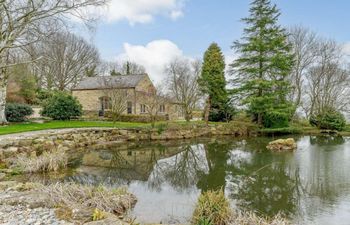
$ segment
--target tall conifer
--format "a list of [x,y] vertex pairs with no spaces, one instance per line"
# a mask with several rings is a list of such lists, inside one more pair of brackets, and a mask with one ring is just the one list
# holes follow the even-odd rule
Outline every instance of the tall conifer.
[[226,89],[225,70],[225,62],[223,54],[220,48],[216,43],[212,43],[207,50],[204,55],[201,78],[200,76],[199,80],[199,84],[203,92],[208,95],[207,103],[207,107],[209,112],[209,121],[223,121],[227,119],[227,116],[225,112],[228,102],[228,94]]
[[291,89],[286,78],[290,74],[293,64],[293,56],[291,52],[291,46],[287,41],[287,33],[278,23],[280,12],[275,5],[268,0],[255,0],[251,3],[250,16],[241,20],[246,24],[242,40],[234,42],[233,48],[235,49],[239,56],[230,66],[234,75],[233,84],[236,92],[247,106],[249,111],[254,117],[258,124],[267,127],[278,127],[287,126],[292,111],[291,104],[286,100],[286,96]]

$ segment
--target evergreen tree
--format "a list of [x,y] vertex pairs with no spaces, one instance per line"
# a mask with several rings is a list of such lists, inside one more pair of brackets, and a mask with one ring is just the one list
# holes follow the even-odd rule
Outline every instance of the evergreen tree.
[[130,68],[130,63],[128,60],[126,63],[126,75],[131,75]]
[[118,76],[123,75],[119,72],[118,72],[114,69],[113,68],[110,72],[110,75],[113,76]]
[[286,100],[286,96],[291,89],[286,78],[290,74],[293,64],[293,56],[290,45],[287,41],[287,32],[277,23],[280,13],[276,6],[268,0],[254,0],[251,5],[250,16],[241,20],[248,26],[244,29],[244,35],[241,41],[235,41],[233,47],[239,55],[238,59],[231,64],[232,71],[235,76],[233,80],[233,84],[236,88],[234,90],[248,107],[248,111],[252,114],[255,120],[260,125],[267,127],[280,127],[287,126],[292,112],[292,105]]
[[227,111],[228,99],[228,94],[226,89],[225,70],[225,62],[224,57],[220,48],[216,43],[212,43],[204,55],[204,59],[203,63],[201,76],[198,81],[200,86],[203,93],[208,95],[207,104],[207,109],[209,113],[209,121],[224,121],[231,118],[231,116],[227,114],[228,110]]

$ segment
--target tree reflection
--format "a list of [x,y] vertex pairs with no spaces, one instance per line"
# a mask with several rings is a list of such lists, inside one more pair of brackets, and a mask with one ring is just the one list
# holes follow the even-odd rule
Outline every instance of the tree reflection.
[[345,143],[345,139],[342,136],[338,135],[333,136],[331,135],[322,135],[320,136],[310,136],[310,143],[311,145],[326,146],[332,146],[341,145]]
[[226,186],[226,181],[225,181],[227,165],[227,161],[229,157],[228,153],[231,147],[230,142],[224,141],[219,142],[215,140],[215,141],[205,144],[204,143],[204,147],[206,155],[206,159],[208,166],[208,173],[204,174],[198,182],[197,187],[203,191],[213,190],[217,190]]
[[166,182],[178,191],[183,191],[191,188],[196,185],[201,176],[207,171],[207,167],[206,162],[205,153],[202,145],[193,145],[190,144],[179,147],[179,153],[170,158],[164,159],[155,164],[155,167],[148,181],[149,185],[152,189],[160,190],[162,184]]
[[236,169],[235,165],[231,165],[230,171],[232,172],[232,176],[231,197],[237,201],[237,205],[242,208],[252,210],[265,215],[275,215],[282,210],[287,214],[294,214],[297,208],[298,198],[296,195],[299,191],[298,187],[299,187],[298,183],[300,180],[298,177],[298,172],[296,172],[294,178],[293,178],[286,172],[285,163],[284,161],[266,164],[266,158],[261,156],[257,157],[253,157],[251,164],[247,164]]

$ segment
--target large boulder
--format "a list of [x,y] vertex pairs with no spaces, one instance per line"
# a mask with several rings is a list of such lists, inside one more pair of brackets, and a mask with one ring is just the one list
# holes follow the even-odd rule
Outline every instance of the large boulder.
[[294,139],[293,138],[289,138],[287,139],[279,139],[271,142],[267,145],[267,149],[271,150],[272,151],[277,152],[294,151],[297,147],[297,145]]

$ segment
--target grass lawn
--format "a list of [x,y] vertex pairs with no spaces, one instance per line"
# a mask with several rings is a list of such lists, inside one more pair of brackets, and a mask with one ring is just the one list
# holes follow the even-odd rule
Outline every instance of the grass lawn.
[[104,127],[127,128],[131,128],[150,127],[150,124],[141,123],[121,122],[115,122],[117,123],[102,121],[51,121],[43,123],[35,123],[31,122],[25,123],[12,124],[5,126],[0,126],[0,135],[16,133],[32,131],[44,130],[49,129],[76,128],[100,127]]

